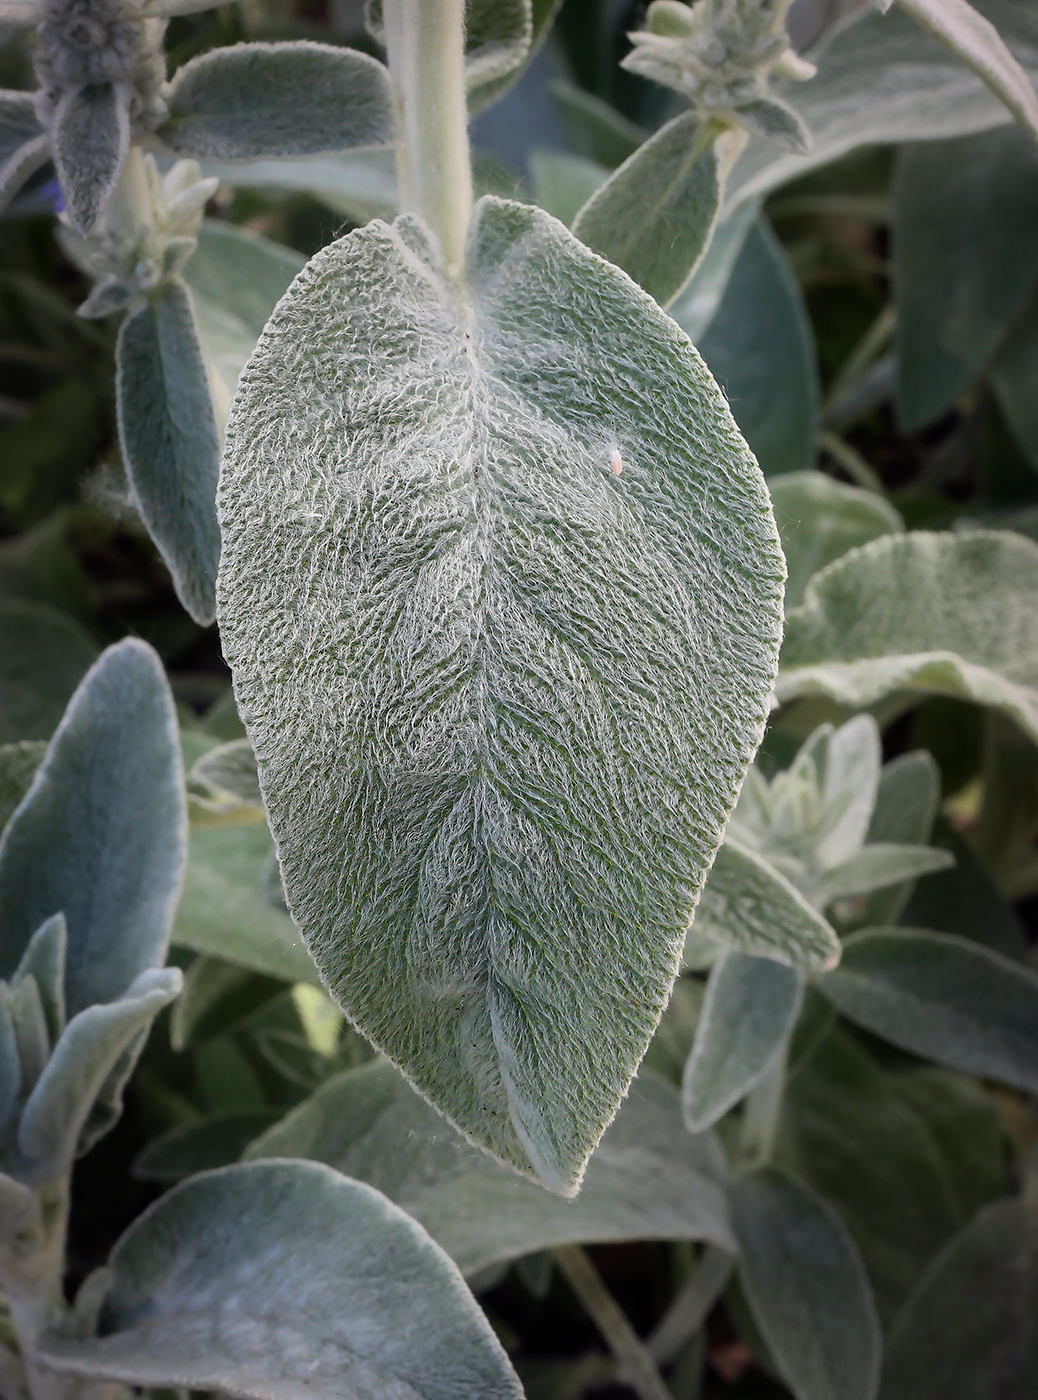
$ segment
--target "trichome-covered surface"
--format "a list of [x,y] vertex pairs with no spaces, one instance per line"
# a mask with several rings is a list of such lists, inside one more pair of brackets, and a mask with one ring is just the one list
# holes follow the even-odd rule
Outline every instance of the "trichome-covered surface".
[[488,198],[476,209],[463,285],[452,284],[423,225],[409,217],[355,231],[314,258],[279,305],[240,380],[219,495],[224,544],[219,589],[224,645],[259,768],[290,907],[329,985],[351,1017],[466,1134],[566,1194],[577,1188],[588,1156],[619,1103],[667,999],[691,912],[765,718],[780,624],[783,565],[763,480],[716,386],[683,333],[626,276],[587,250],[542,210]]

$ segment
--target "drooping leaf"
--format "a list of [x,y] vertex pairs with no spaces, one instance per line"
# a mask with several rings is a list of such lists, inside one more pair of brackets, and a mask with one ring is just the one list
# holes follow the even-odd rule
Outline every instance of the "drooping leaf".
[[[642,1055],[672,983],[691,906],[761,727],[777,618],[781,563],[761,480],[713,384],[681,333],[646,296],[539,210],[486,198],[479,204],[469,249],[465,312],[416,220],[358,230],[314,258],[275,313],[238,388],[221,483],[223,639],[262,779],[290,906],[333,992],[361,1030],[396,1059],[439,1107],[499,1156],[570,1192]],[[376,296],[385,310],[376,331],[366,309]]]
[[1017,534],[981,531],[957,534],[914,533],[881,538],[833,563],[810,581],[803,604],[788,615],[776,694],[783,702],[803,695],[821,695],[856,708],[868,705],[899,689],[955,696],[1000,708],[1038,741],[1038,610],[1033,606],[1038,584],[1038,546]]
[[58,1371],[151,1387],[184,1387],[264,1400],[415,1397],[425,1400],[522,1400],[521,1386],[497,1339],[454,1265],[413,1220],[373,1189],[314,1162],[256,1162],[199,1175],[171,1191],[134,1222],[111,1254],[112,1281],[100,1315],[100,1337],[76,1340],[51,1333],[40,1346],[47,1364]]
[[888,1073],[880,1069],[846,1032],[834,1031],[790,1080],[783,1111],[782,1158],[798,1178],[838,1210],[862,1254],[884,1323],[890,1323],[932,1258],[981,1206],[1006,1190],[1004,1146],[994,1101],[973,1081],[931,1068]]
[[734,951],[725,953],[711,970],[701,1017],[683,1079],[681,1103],[689,1132],[700,1132],[712,1126],[762,1079],[786,1045],[803,1002],[804,982],[801,973],[766,958],[752,957]]
[[0,604],[0,739],[6,744],[50,738],[75,688],[99,652],[92,638],[70,617],[45,604],[12,601]]
[[[900,756],[882,768],[874,807],[866,839],[868,843],[893,843],[897,845],[929,846],[940,797],[940,776],[935,761],[926,750],[920,749]],[[895,923],[915,888],[915,881],[911,879],[902,884],[893,884],[873,892],[865,899],[857,923],[875,925]]]
[[27,792],[46,752],[46,741],[21,741],[0,745],[0,833]]
[[115,188],[129,148],[130,131],[129,108],[131,89],[127,84],[103,83],[70,89],[57,104],[50,133],[51,148],[68,217],[76,231],[83,235],[90,232]]
[[943,1400],[950,1395],[965,1400],[1029,1400],[1038,1386],[1038,1212],[1032,1198],[1003,1200],[984,1209],[938,1256],[899,1316],[890,1335],[883,1372],[882,1400]]
[[129,638],[106,650],[78,688],[28,793],[0,840],[0,909],[2,913],[0,975],[10,977],[35,931],[54,913],[64,912],[68,930],[68,958],[65,983],[69,1018],[94,1004],[115,1001],[138,975],[162,962],[183,867],[185,822],[183,784],[172,699],[157,655],[143,643]]
[[897,510],[877,494],[843,484],[820,472],[811,470],[782,475],[769,482],[773,506],[786,560],[788,573],[785,602],[787,612],[801,603],[809,580],[816,573],[854,548],[884,535],[903,531],[904,523]]
[[924,26],[975,72],[1009,109],[1023,128],[1034,140],[1038,141],[1038,96],[1027,74],[1011,53],[996,27],[965,0],[901,0],[901,5],[918,22]]
[[666,124],[620,166],[591,197],[573,222],[574,233],[587,245],[623,269],[664,307],[684,289],[706,249],[717,219],[723,187],[722,160],[717,149],[721,128],[687,111]]
[[244,43],[212,50],[189,61],[176,71],[169,92],[170,117],[160,129],[161,138],[177,155],[216,160],[236,160],[274,156],[301,156],[389,144],[394,138],[393,104],[388,69],[376,60],[356,50],[306,41],[278,43]]
[[873,1400],[877,1392],[881,1357],[881,1333],[873,1299],[861,1258],[837,1214],[773,1167],[742,1177],[733,1189],[733,1212],[739,1247],[739,1275],[755,1319],[782,1376],[798,1400]]
[[[12,1168],[20,1178],[37,1183],[52,1182],[67,1173],[77,1152],[85,1150],[100,1134],[89,1120],[97,1098],[114,1070],[119,1069],[122,1087],[143,1044],[139,1033],[147,1030],[155,1016],[180,990],[181,974],[175,967],[142,971],[120,999],[104,1005],[90,1005],[72,1017],[24,1107],[18,1131],[17,1156]],[[108,1130],[115,1118],[105,1111],[103,1129]],[[132,1054],[131,1064],[119,1065],[128,1048]]]
[[726,394],[734,417],[767,476],[808,469],[814,460],[817,428],[819,385],[814,341],[802,296],[785,252],[763,219],[753,226],[733,267],[722,301],[697,346]]
[[1038,378],[1038,297],[1034,297],[1030,306],[1011,333],[991,368],[991,381],[1001,409],[1020,447],[1032,465],[1038,470],[1038,408],[1032,388]]
[[[811,56],[818,70],[810,82],[774,83],[775,91],[788,98],[812,131],[812,149],[805,156],[783,151],[768,141],[751,141],[729,175],[727,210],[748,198],[760,198],[781,185],[863,146],[903,142],[909,133],[913,141],[939,140],[1008,124],[1010,114],[982,80],[962,64],[946,47],[898,7],[883,17],[863,7],[831,30],[822,50]],[[1015,0],[979,0],[974,8],[994,25],[1033,80],[1038,77],[1038,11]]]
[[835,965],[841,951],[838,936],[830,924],[784,876],[759,855],[729,838],[720,848],[697,907],[691,933],[757,958],[768,958],[793,966],[816,969]]
[[238,1161],[249,1144],[275,1123],[280,1115],[277,1109],[247,1108],[229,1110],[207,1115],[196,1121],[176,1126],[149,1142],[134,1160],[132,1170],[135,1177],[144,1180],[172,1184],[204,1171],[230,1165]]
[[956,140],[909,144],[899,154],[894,190],[893,230],[897,311],[897,399],[899,416],[906,429],[918,429],[945,413],[987,367],[1033,293],[1038,275],[1038,143],[1017,127],[1009,127]]
[[191,829],[184,887],[172,933],[172,943],[289,982],[307,982],[320,986],[319,974],[280,897],[280,883],[271,839],[265,823],[241,826]]
[[34,99],[31,93],[15,91],[0,91],[0,211],[16,195],[24,182],[48,157],[50,148],[49,141],[36,116]]
[[178,597],[195,620],[203,625],[213,621],[220,540],[215,503],[221,441],[189,293],[178,278],[122,323],[116,349],[119,430],[125,464],[141,516],[171,573]]
[[565,1244],[651,1239],[706,1239],[728,1248],[732,1246],[725,1196],[723,1155],[712,1137],[690,1138],[682,1123],[677,1091],[653,1075],[641,1074],[592,1157],[579,1196],[566,1201],[499,1164],[471,1145],[410,1087],[393,1065],[381,1060],[333,1078],[249,1148],[247,1157],[302,1156],[322,1161],[379,1189],[417,1218],[467,1275],[534,1250]]
[[958,936],[898,928],[862,930],[847,940],[839,968],[817,980],[818,989],[852,1020],[907,1050],[964,1072],[992,1078],[1032,1092],[1038,1091],[1038,976],[990,949]]
[[273,308],[306,261],[299,253],[260,235],[219,220],[205,220],[200,230],[196,250],[184,269],[184,277],[191,291],[203,343],[209,358],[232,395],[242,366],[250,355]]

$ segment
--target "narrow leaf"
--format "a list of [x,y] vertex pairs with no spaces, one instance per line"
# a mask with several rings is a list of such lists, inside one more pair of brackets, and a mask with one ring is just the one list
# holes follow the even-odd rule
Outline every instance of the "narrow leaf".
[[897,401],[899,418],[906,428],[917,429],[943,415],[986,369],[1031,298],[1038,274],[1038,145],[1016,126],[951,141],[909,144],[899,153],[894,186],[893,223],[897,309]]
[[854,548],[887,534],[903,532],[904,523],[897,510],[875,493],[845,485],[816,470],[791,472],[768,482],[788,570],[785,599],[786,612],[802,603],[809,579],[816,573]]
[[1032,1199],[1003,1200],[984,1209],[935,1260],[897,1320],[889,1339],[883,1373],[882,1400],[944,1400],[952,1394],[960,1400],[1029,1400],[1038,1390],[1038,1212]]
[[818,898],[823,907],[835,899],[848,896],[865,894],[907,881],[914,881],[923,875],[950,868],[955,862],[949,853],[938,848],[877,842],[866,846],[825,871],[818,883]]
[[69,90],[56,107],[51,132],[52,151],[67,215],[75,230],[84,236],[90,232],[115,188],[128,151],[130,134],[129,105],[132,89],[127,85],[108,82]]
[[203,625],[213,620],[220,539],[215,502],[221,444],[189,294],[179,279],[168,285],[156,298],[127,317],[120,330],[116,351],[119,430],[124,459],[141,516],[171,573],[179,599],[195,620]]
[[299,156],[387,144],[394,139],[393,103],[388,70],[380,62],[356,50],[306,41],[276,43],[245,43],[214,49],[191,60],[176,71],[169,93],[170,118],[160,129],[161,140],[177,154],[203,159],[238,160],[266,156]]
[[[899,757],[882,768],[866,841],[872,844],[891,842],[901,845],[929,845],[940,798],[940,774],[932,755],[924,749],[917,749]],[[915,880],[909,881],[872,894],[865,900],[860,925],[894,924],[915,888]]]
[[[670,992],[690,911],[762,725],[778,618],[781,562],[761,479],[707,373],[679,329],[643,294],[538,209],[485,198],[476,209],[463,306],[417,221],[368,225],[318,254],[279,305],[237,391],[221,483],[221,627],[243,717],[255,751],[291,909],[333,993],[365,1034],[394,1057],[444,1112],[497,1155],[568,1193],[625,1091]],[[376,296],[386,313],[374,342],[368,309]]]
[[881,1333],[869,1284],[855,1246],[837,1214],[772,1167],[742,1178],[733,1191],[734,1221],[740,1248],[739,1272],[752,1312],[778,1368],[797,1400],[873,1400],[877,1392],[881,1353]]
[[314,1162],[259,1162],[208,1173],[175,1188],[136,1220],[111,1253],[112,1283],[101,1312],[99,1338],[76,1340],[51,1333],[40,1346],[47,1365],[58,1371],[144,1386],[214,1390],[252,1400],[334,1400],[413,1396],[422,1400],[522,1400],[522,1388],[501,1346],[456,1268],[415,1222],[373,1189]]
[[847,940],[839,969],[817,980],[818,989],[852,1020],[909,1051],[966,1072],[999,1080],[1030,1092],[1038,1092],[1038,975],[981,945],[953,935],[906,929],[874,929],[861,931]]
[[706,331],[697,342],[705,361],[724,391],[739,426],[767,477],[808,468],[813,462],[816,449],[820,387],[814,340],[801,291],[785,253],[766,221],[759,219],[750,231],[734,265],[722,299]]
[[784,1047],[796,1021],[803,1000],[804,984],[801,974],[767,958],[750,957],[738,952],[728,952],[712,967],[702,1014],[682,1081],[682,1103],[686,1125],[691,1132],[700,1132],[712,1126],[762,1079]]
[[595,192],[573,222],[574,234],[591,248],[624,270],[664,307],[680,293],[693,274],[710,241],[720,206],[722,182],[717,145],[720,128],[712,122],[701,122],[693,113],[683,113],[656,132]]
[[562,1199],[496,1162],[472,1146],[409,1086],[392,1064],[379,1061],[332,1078],[247,1150],[248,1158],[298,1156],[323,1161],[378,1188],[417,1219],[468,1275],[538,1249],[573,1243],[602,1243],[652,1239],[706,1239],[728,1249],[733,1245],[727,1213],[724,1156],[712,1137],[690,1138],[683,1125],[677,1091],[653,1075],[641,1074],[591,1159],[580,1194],[573,1200]]
[[[803,605],[789,613],[776,692],[783,702],[804,695],[823,695],[847,706],[864,707],[898,690],[914,690],[960,697],[1001,709],[1038,741],[1038,612],[1033,605],[1038,588],[1038,545],[1016,534],[981,531],[957,534],[916,533],[879,539],[838,560],[811,580]],[[905,598],[912,598],[912,608],[901,606]]]
[[1013,56],[995,26],[965,0],[900,0],[901,5],[910,15],[951,49],[1005,104],[1025,130],[1038,142],[1038,96],[1027,74]]
[[120,1000],[104,1005],[91,1005],[72,1018],[24,1107],[18,1131],[18,1175],[25,1180],[41,1183],[55,1180],[69,1170],[96,1098],[126,1049],[179,992],[182,974],[176,968],[145,970]]
[[791,883],[762,857],[730,838],[721,846],[696,910],[692,932],[743,953],[809,969],[833,967],[840,956],[840,942],[834,929]]
[[68,931],[66,990],[68,1015],[121,996],[138,974],[163,960],[183,864],[185,823],[183,785],[172,700],[158,657],[146,644],[128,639],[108,649],[88,674],[74,696],[28,794],[7,827],[0,845],[0,907],[3,911],[0,975],[11,976],[37,928],[54,913],[64,912]]
[[11,980],[15,982],[22,978],[31,978],[38,990],[46,1024],[47,1036],[51,1046],[57,1042],[64,1030],[66,1021],[64,980],[67,957],[67,930],[64,914],[58,913],[46,920],[32,937]]

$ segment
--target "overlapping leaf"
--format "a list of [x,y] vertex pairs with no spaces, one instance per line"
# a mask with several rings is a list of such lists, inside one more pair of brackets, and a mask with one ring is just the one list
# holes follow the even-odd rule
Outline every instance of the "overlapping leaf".
[[367,227],[320,253],[280,304],[239,384],[221,489],[225,557],[220,581],[223,639],[256,755],[291,908],[329,983],[351,1016],[458,1124],[500,1156],[569,1192],[630,1079],[668,994],[692,902],[761,727],[778,616],[781,563],[759,476],[714,385],[680,331],[643,295],[540,211],[487,198],[479,207],[471,239],[465,300],[460,302],[416,220]]

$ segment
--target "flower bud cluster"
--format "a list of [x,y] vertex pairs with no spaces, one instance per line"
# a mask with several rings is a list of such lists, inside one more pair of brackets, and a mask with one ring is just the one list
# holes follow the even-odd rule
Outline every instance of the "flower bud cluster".
[[162,93],[165,77],[162,41],[166,20],[146,17],[136,0],[42,0],[34,64],[38,80],[37,113],[42,124],[48,128],[61,101],[82,88],[109,83],[128,90],[131,139],[138,139],[154,130],[168,115]]
[[201,179],[199,164],[192,160],[178,160],[162,178],[152,155],[140,156],[144,189],[143,208],[134,209],[134,218],[122,217],[118,199],[85,239],[64,226],[60,235],[66,253],[96,284],[89,298],[79,307],[79,315],[95,319],[128,309],[146,299],[181,270],[196,247],[204,206],[219,184],[216,178]]
[[813,76],[815,69],[792,50],[783,24],[790,0],[699,0],[691,6],[676,0],[654,0],[647,10],[645,30],[630,34],[635,49],[623,60],[624,68],[679,91],[703,116],[730,117],[769,98],[768,85],[772,73],[801,80]]

